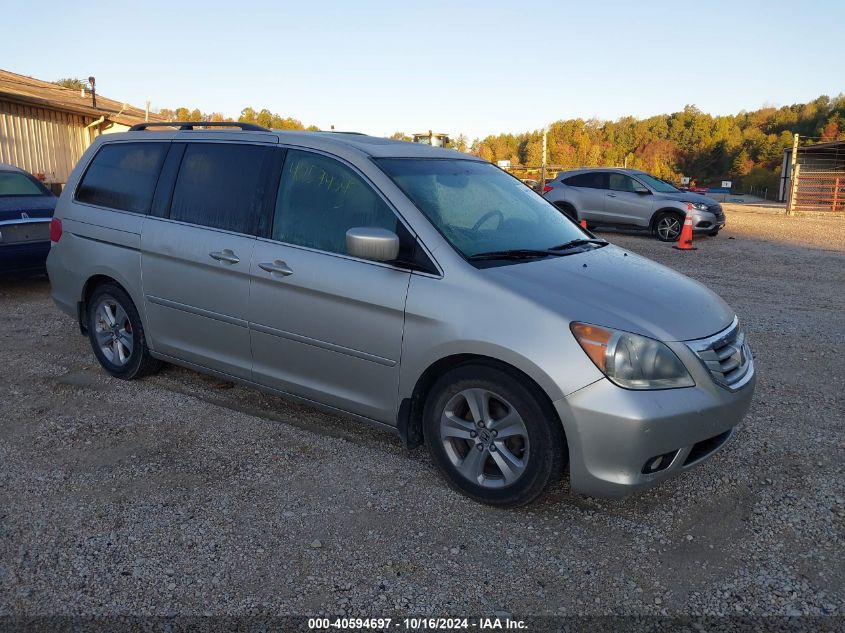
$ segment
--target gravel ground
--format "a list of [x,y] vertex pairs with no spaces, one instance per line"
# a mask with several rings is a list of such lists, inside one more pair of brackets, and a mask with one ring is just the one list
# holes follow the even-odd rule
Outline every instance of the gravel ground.
[[448,490],[423,450],[407,452],[393,435],[172,366],[145,380],[126,383],[101,372],[73,321],[53,308],[45,279],[0,283],[0,615],[75,614],[319,614],[367,616],[499,614],[530,615],[845,615],[843,423],[845,416],[845,221],[732,212],[722,235],[697,240],[699,251],[682,253],[646,237],[606,233],[608,239],[699,279],[721,294],[743,318],[756,356],[759,380],[755,402],[734,440],[717,456],[681,477],[625,500],[604,500],[573,496],[564,482],[531,508],[508,512],[477,505]]

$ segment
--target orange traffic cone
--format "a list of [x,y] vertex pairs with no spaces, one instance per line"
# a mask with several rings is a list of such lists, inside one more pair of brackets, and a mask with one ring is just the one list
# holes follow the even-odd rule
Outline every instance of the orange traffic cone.
[[586,230],[588,228],[587,226],[587,222],[585,219],[581,219],[580,222],[581,229],[582,228]]
[[673,247],[674,248],[680,250],[698,250],[693,245],[693,230],[691,209],[691,205],[688,205],[688,209],[685,218],[681,233],[677,242]]

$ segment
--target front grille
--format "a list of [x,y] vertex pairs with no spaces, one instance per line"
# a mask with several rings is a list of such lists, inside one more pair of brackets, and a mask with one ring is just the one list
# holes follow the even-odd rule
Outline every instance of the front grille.
[[0,245],[19,244],[32,242],[49,241],[49,231],[50,223],[41,221],[43,222],[30,222],[7,224],[0,224]]
[[746,384],[751,378],[753,374],[753,360],[750,349],[745,340],[745,336],[736,317],[733,323],[725,330],[711,337],[687,342],[687,344],[697,355],[711,374],[716,383],[730,390],[737,390]]

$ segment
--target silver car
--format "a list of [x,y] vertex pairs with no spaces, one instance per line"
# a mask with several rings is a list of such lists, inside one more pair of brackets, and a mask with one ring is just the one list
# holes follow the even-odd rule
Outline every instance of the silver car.
[[448,483],[472,499],[501,506],[524,504],[536,498],[568,466],[573,491],[591,495],[624,495],[685,471],[722,448],[749,407],[755,382],[753,360],[736,314],[709,289],[667,268],[590,236],[534,191],[486,161],[444,149],[353,134],[269,131],[244,124],[241,130],[194,129],[188,123],[173,131],[138,130],[99,137],[78,163],[56,207],[48,266],[55,304],[78,320],[99,362],[111,375],[128,380],[156,371],[165,360],[395,430],[409,448],[425,443]]
[[649,231],[662,241],[673,242],[678,240],[687,213],[692,214],[693,232],[715,236],[725,226],[725,217],[721,206],[717,201],[699,194],[681,191],[666,182],[639,170],[612,168],[594,168],[561,172],[545,186],[544,196],[567,215],[576,220],[586,220],[588,227],[609,227]]

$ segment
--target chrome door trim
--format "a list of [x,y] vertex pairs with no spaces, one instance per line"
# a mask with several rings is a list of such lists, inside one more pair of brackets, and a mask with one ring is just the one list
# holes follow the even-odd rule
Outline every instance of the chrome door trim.
[[152,295],[145,295],[145,299],[151,303],[178,310],[199,316],[234,325],[245,328],[249,326],[248,321],[232,317],[211,311],[184,304]]
[[41,218],[37,218],[27,217],[29,218],[6,220],[0,221],[0,226],[16,225],[25,224],[36,224],[51,223],[52,217]]
[[320,348],[364,360],[376,363],[388,367],[393,367],[397,365],[397,361],[385,358],[365,352],[297,334],[255,323],[250,323],[249,326],[251,330],[285,339]]

